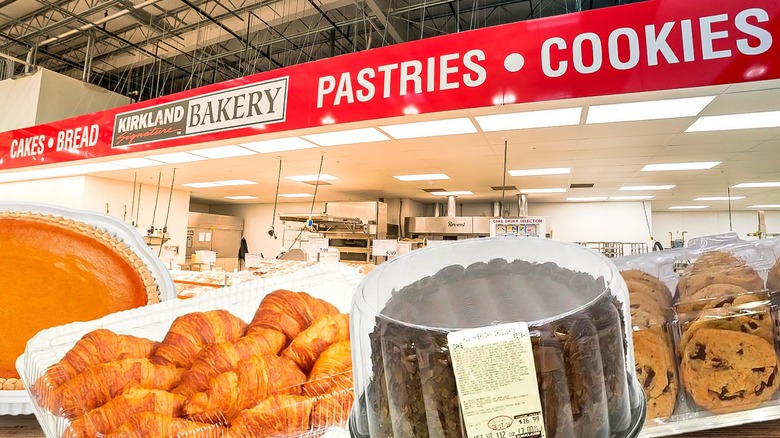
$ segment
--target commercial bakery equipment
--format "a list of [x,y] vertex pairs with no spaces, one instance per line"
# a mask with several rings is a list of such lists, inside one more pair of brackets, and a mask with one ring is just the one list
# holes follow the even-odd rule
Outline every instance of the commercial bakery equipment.
[[282,221],[304,222],[306,231],[311,235],[320,236],[328,239],[328,246],[338,249],[342,261],[369,263],[371,259],[371,242],[375,239],[385,239],[387,235],[387,204],[383,202],[373,201],[365,202],[329,202],[325,204],[325,212],[320,214],[283,214],[279,216]]
[[220,267],[227,271],[231,271],[238,267],[238,255],[245,221],[240,217],[194,212],[190,212],[188,219],[186,254],[188,262],[192,263],[192,257],[199,251],[211,251],[216,252],[215,266]]

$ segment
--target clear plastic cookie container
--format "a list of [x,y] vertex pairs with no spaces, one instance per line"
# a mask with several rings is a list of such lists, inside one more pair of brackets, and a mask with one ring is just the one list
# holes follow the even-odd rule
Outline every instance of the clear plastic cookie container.
[[[732,426],[780,418],[780,392],[778,388],[778,304],[780,284],[780,238],[743,241],[734,233],[693,238],[687,247],[613,259],[626,280],[635,329],[642,317],[652,316],[655,325],[662,324],[671,343],[647,342],[638,338],[651,338],[650,334],[634,335],[634,351],[638,376],[647,397],[648,418],[640,437],[657,437]],[[676,379],[669,379],[667,395],[659,391],[658,376],[668,369],[670,378],[676,366]],[[662,351],[673,355],[674,365],[659,365],[658,357]],[[647,295],[662,303],[660,313],[652,311],[653,303]],[[639,277],[654,287],[642,289],[636,285]]]
[[645,403],[635,375],[627,288],[617,269],[608,259],[584,247],[546,239],[491,238],[460,241],[409,253],[383,264],[367,276],[357,290],[351,314],[356,401],[350,420],[350,433],[356,437],[404,437],[531,436],[597,438],[637,436],[645,419]]

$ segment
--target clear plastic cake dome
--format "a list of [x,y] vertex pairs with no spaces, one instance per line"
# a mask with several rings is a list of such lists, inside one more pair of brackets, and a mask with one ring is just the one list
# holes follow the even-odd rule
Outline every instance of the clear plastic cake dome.
[[356,396],[349,429],[353,437],[443,438],[530,437],[624,438],[638,435],[645,417],[645,400],[635,376],[627,286],[610,260],[586,247],[552,240],[530,238],[490,238],[464,240],[413,251],[383,264],[368,274],[357,290],[351,314],[352,345]]

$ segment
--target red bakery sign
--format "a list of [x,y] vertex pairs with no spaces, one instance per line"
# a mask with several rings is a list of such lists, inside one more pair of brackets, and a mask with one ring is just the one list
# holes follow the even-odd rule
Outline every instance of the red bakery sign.
[[780,77],[780,3],[776,0],[651,0],[645,2],[487,28],[391,46],[270,71],[93,114],[0,134],[0,170],[158,149],[215,140],[231,140],[258,134],[389,117],[507,104],[776,79]]

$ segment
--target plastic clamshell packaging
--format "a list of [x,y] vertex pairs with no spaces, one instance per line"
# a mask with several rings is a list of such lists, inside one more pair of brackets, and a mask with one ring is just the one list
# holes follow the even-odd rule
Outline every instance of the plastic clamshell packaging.
[[[578,245],[544,239],[485,238],[460,241],[414,251],[383,264],[367,275],[357,290],[351,316],[356,400],[350,419],[350,432],[357,437],[466,437],[464,429],[499,430],[517,434],[536,433],[543,425],[547,437],[636,437],[644,421],[644,400],[635,375],[626,285],[614,264],[600,254]],[[486,410],[462,399],[474,394],[473,387],[491,391],[508,383],[493,385],[489,377],[502,368],[518,369],[503,378],[530,377],[523,388],[536,399],[542,412],[512,412],[483,421],[480,417],[497,410],[489,406]],[[456,351],[466,345],[449,341],[477,333],[476,340],[485,330],[490,348],[502,354],[470,354],[471,359],[491,356],[489,360],[455,364]],[[517,323],[526,323],[533,363],[503,353],[514,346],[514,339],[492,343],[502,331],[513,330]],[[485,397],[494,401],[517,394],[494,397]]]
[[[17,361],[17,367],[27,388],[34,388],[33,384],[39,380],[50,366],[54,364],[81,339],[83,335],[98,329],[107,329],[117,334],[130,335],[160,342],[177,317],[195,312],[223,309],[246,322],[251,320],[261,300],[269,293],[279,289],[302,291],[333,304],[340,312],[348,312],[355,289],[362,277],[356,270],[337,263],[326,263],[306,268],[289,275],[252,281],[225,288],[216,293],[208,294],[187,300],[175,300],[112,314],[98,320],[68,324],[41,331],[28,343],[25,353]],[[46,393],[33,398],[34,412],[46,436],[52,438],[63,437],[71,422],[62,416],[52,414],[44,406],[48,398]],[[323,436],[335,438],[349,436],[343,427],[334,426],[302,433],[295,436],[306,437]],[[210,425],[188,432],[198,436],[221,436],[226,429]],[[354,389],[350,387],[337,389],[351,397]]]
[[[119,238],[135,252],[148,267],[158,286],[161,301],[176,299],[175,287],[169,273],[160,260],[150,249],[136,229],[118,219],[108,215],[88,211],[71,209],[50,205],[33,203],[13,202],[0,202],[0,211],[31,212],[73,219],[93,225]],[[28,415],[33,413],[34,408],[26,391],[0,391],[0,415]]]
[[[648,418],[640,437],[657,437],[732,426],[780,418],[780,394],[778,390],[778,294],[780,239],[776,238],[744,242],[734,233],[696,238],[690,241],[687,247],[612,259],[622,273],[642,271],[660,280],[671,295],[661,323],[654,323],[651,334],[633,335],[639,381],[652,398],[661,393],[655,378],[668,369],[675,376],[670,385],[675,395],[667,410],[653,405],[662,399],[649,398]],[[638,315],[646,315],[647,303],[632,303],[634,330],[649,331]],[[666,341],[662,349],[652,342],[639,343],[638,337],[660,336]],[[671,357],[672,363],[664,364],[657,358],[662,350]],[[630,279],[626,281],[630,290],[637,283]]]

